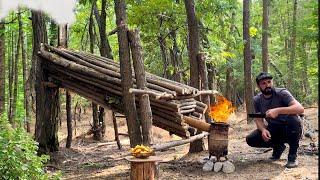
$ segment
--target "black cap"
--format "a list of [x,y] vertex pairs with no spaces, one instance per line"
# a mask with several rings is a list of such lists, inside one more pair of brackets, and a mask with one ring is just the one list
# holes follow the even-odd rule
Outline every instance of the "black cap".
[[261,72],[256,78],[256,82],[258,85],[261,80],[269,79],[273,79],[272,75],[268,74],[270,73],[265,72]]

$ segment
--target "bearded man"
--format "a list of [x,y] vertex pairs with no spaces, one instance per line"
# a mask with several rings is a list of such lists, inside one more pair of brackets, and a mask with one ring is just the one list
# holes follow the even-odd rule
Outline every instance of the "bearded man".
[[289,144],[289,150],[286,167],[289,168],[293,168],[298,166],[297,155],[297,151],[302,132],[302,123],[298,115],[304,112],[303,106],[293,97],[289,91],[284,88],[275,88],[273,85],[273,78],[269,73],[263,72],[256,77],[257,85],[261,92],[256,95],[253,100],[254,100],[255,115],[259,115],[254,118],[257,128],[246,137],[246,141],[249,146],[262,148],[273,147],[273,152],[270,158],[272,160],[279,160],[282,154],[286,148],[285,143]]

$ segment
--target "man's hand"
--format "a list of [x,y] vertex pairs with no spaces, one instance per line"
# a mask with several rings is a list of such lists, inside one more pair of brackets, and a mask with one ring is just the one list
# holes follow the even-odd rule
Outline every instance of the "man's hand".
[[273,119],[277,118],[279,114],[278,109],[274,108],[275,109],[270,109],[267,111],[266,112],[266,117],[272,118]]
[[262,132],[262,137],[265,142],[269,141],[271,139],[271,135],[269,131],[267,129],[263,129]]

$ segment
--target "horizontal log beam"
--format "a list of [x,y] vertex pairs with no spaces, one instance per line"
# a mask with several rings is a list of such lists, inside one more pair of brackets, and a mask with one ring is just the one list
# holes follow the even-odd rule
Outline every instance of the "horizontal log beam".
[[189,137],[191,138],[181,140],[173,141],[165,143],[159,144],[157,144],[150,147],[155,151],[160,151],[174,147],[186,144],[192,142],[196,140],[201,139],[209,135],[209,133],[207,132],[203,132],[203,133],[193,136]]

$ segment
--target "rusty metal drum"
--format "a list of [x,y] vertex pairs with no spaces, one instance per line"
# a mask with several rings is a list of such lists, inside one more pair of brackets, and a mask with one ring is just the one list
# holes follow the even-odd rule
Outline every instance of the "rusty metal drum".
[[208,139],[208,147],[210,156],[216,156],[218,159],[227,155],[228,153],[228,136],[229,124],[223,123],[216,123],[212,122],[211,125],[209,134]]

